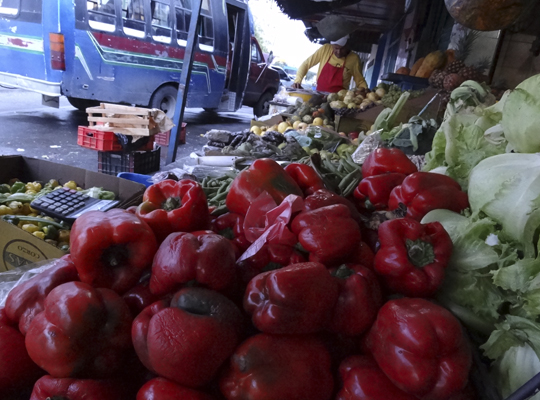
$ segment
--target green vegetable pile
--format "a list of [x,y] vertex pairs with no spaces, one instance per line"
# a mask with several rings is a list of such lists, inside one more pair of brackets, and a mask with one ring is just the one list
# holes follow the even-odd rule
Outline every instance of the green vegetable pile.
[[[446,272],[444,285],[438,300],[457,315],[469,329],[483,339],[482,351],[493,362],[491,372],[500,395],[506,398],[540,372],[540,153],[540,74],[523,81],[515,90],[507,92],[496,104],[487,87],[468,81],[453,92],[441,127],[435,135],[431,151],[426,156],[425,170],[444,173],[456,179],[468,193],[471,211],[463,215],[444,210],[435,210],[424,216],[423,223],[439,221],[449,233],[454,244],[453,254]],[[539,394],[531,398],[540,400]]]
[[411,98],[415,98],[421,96],[425,92],[424,90],[406,91],[402,91],[398,85],[390,85],[382,83],[377,86],[383,89],[387,92],[381,99],[383,105],[388,108],[393,108],[399,99],[401,95],[405,92],[409,93]]

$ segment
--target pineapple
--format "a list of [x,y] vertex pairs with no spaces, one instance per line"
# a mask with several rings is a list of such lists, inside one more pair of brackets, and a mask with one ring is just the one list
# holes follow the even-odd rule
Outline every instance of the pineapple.
[[465,80],[467,80],[480,81],[482,77],[480,71],[476,68],[472,66],[465,66],[459,71],[459,75]]
[[466,66],[465,61],[471,53],[474,42],[477,40],[479,33],[480,32],[471,30],[464,35],[459,38],[455,46],[455,61],[451,62],[447,67],[445,71],[449,74],[453,74],[458,73]]
[[451,96],[451,92],[446,91],[442,91],[438,94],[440,94],[439,113],[441,113],[441,115],[444,115],[444,113],[450,100]]
[[444,71],[437,69],[432,74],[429,79],[429,83],[433,88],[442,89],[445,78],[448,74]]
[[461,75],[454,73],[450,74],[448,74],[444,80],[443,86],[445,90],[450,91],[454,90],[455,89],[461,85],[465,80]]
[[454,74],[459,73],[459,71],[463,69],[466,65],[465,64],[462,60],[456,60],[452,62],[446,67],[445,72],[448,74]]

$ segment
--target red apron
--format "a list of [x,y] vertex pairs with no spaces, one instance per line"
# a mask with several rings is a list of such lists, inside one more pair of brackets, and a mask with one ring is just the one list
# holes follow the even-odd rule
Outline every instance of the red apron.
[[330,55],[329,59],[323,68],[317,82],[317,90],[323,92],[336,93],[344,89],[343,84],[343,80],[344,66],[338,67],[332,66],[329,62],[332,55]]

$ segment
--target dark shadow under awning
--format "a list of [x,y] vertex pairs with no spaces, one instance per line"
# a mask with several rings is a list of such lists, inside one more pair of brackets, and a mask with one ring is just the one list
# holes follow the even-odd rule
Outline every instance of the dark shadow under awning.
[[330,14],[339,15],[354,23],[358,26],[358,30],[352,35],[355,46],[354,50],[362,52],[369,52],[372,44],[378,43],[380,35],[392,29],[405,15],[406,7],[410,2],[406,0],[346,0],[324,1],[302,0],[275,0],[284,13],[291,18],[303,21],[306,27],[306,34],[311,41],[322,43],[327,42],[318,31],[316,26],[319,21]]

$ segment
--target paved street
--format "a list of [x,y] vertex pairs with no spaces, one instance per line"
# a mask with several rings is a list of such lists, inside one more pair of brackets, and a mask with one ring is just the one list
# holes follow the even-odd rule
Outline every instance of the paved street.
[[[94,171],[98,170],[98,156],[97,151],[86,149],[77,145],[77,129],[79,125],[88,126],[86,114],[80,112],[71,106],[65,98],[61,98],[59,110],[41,105],[41,95],[18,89],[10,89],[0,86],[0,155],[20,154],[30,157],[44,159],[55,162],[79,167]],[[210,114],[201,109],[186,109],[184,121],[187,125],[186,144],[178,147],[177,161],[193,152],[202,153],[202,146],[206,143],[206,139],[200,136],[209,130],[218,128],[233,131],[237,131],[248,128],[252,115],[252,108],[244,107],[235,113]],[[167,146],[161,149],[161,163],[162,169],[167,169],[164,163],[166,158]]]

